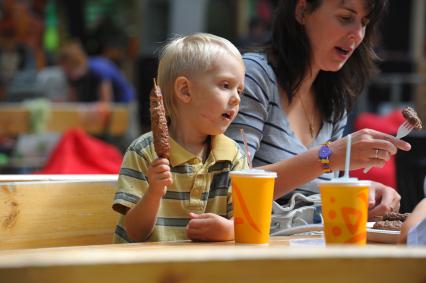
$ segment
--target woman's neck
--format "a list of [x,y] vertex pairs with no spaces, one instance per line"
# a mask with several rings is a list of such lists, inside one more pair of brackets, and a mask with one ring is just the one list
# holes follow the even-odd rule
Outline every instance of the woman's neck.
[[291,101],[289,100],[287,95],[284,90],[280,88],[280,95],[282,98],[282,107],[287,116],[290,125],[295,135],[301,143],[307,147],[311,144],[319,132],[321,125],[321,121],[317,106],[316,105],[315,93],[313,89],[313,83],[316,77],[316,76],[309,75],[304,78],[299,87],[295,92]]
[[299,87],[296,91],[295,95],[304,96],[308,96],[312,94],[313,93],[312,89],[314,82],[317,77],[320,71],[313,68],[311,68],[306,74],[301,82],[300,86]]

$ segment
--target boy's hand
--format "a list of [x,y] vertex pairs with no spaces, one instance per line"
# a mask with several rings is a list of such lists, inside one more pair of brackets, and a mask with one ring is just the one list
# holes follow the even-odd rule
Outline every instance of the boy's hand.
[[160,158],[152,162],[148,169],[149,192],[154,194],[158,194],[162,196],[167,192],[167,186],[170,186],[173,182],[169,164],[169,160],[164,158]]
[[228,241],[234,239],[234,230],[233,221],[212,213],[197,214],[193,213],[188,213],[191,219],[186,227],[187,233],[188,238],[194,241]]

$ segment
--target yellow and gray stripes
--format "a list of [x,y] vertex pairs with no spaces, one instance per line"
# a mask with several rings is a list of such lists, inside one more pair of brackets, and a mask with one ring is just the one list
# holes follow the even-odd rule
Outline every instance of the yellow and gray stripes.
[[[173,184],[167,190],[161,201],[157,219],[153,232],[147,241],[169,241],[186,239],[186,226],[189,221],[189,212],[198,213],[214,213],[226,218],[232,217],[232,201],[230,187],[229,171],[247,169],[247,158],[240,150],[236,143],[223,135],[212,137],[211,144],[212,148],[207,160],[203,163],[171,139],[171,154],[170,159]],[[126,153],[119,176],[118,185],[118,190],[115,195],[113,206],[115,210],[122,213],[137,204],[148,188],[149,182],[147,175],[149,164],[157,158],[153,145],[151,133],[147,133],[132,143]],[[115,242],[130,242],[123,225],[123,214],[120,219],[115,232]]]

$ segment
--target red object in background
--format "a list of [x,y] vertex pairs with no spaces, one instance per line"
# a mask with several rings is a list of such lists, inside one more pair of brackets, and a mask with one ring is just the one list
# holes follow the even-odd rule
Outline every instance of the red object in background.
[[123,156],[117,148],[98,139],[90,136],[81,129],[72,129],[64,133],[56,147],[52,152],[50,157],[45,167],[41,170],[33,173],[38,174],[118,174],[119,172]]
[[[383,132],[388,134],[395,135],[400,124],[404,122],[405,120],[400,110],[389,113],[388,115],[382,116],[370,113],[363,113],[359,115],[355,122],[355,130],[359,130],[361,129],[368,128]],[[368,173],[363,173],[363,169],[354,170],[350,172],[350,176],[363,180],[370,180],[379,182],[396,189],[396,174],[395,157],[393,156],[387,161],[383,168],[372,167]]]

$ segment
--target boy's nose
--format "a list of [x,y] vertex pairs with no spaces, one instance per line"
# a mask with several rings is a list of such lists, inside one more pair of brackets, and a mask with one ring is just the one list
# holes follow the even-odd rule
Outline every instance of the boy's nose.
[[229,104],[230,102],[230,105],[234,106],[239,105],[241,98],[240,100],[240,96],[237,91],[235,94],[233,94],[231,98]]

